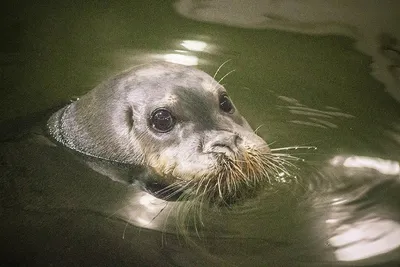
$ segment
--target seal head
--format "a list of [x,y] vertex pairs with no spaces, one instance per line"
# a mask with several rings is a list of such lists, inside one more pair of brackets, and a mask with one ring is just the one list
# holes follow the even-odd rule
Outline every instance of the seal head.
[[239,199],[255,189],[269,175],[270,151],[264,140],[255,134],[247,122],[240,114],[230,99],[224,87],[207,74],[191,67],[168,63],[154,63],[129,70],[101,84],[79,99],[53,114],[48,123],[49,131],[54,138],[66,146],[83,154],[122,163],[145,167],[153,178],[146,178],[149,187],[157,188],[155,195],[171,199],[174,195],[180,194],[201,196],[214,201],[226,203]]

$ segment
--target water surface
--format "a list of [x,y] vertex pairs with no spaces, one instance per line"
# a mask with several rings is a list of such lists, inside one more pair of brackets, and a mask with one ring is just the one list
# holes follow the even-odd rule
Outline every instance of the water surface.
[[[250,20],[247,13],[234,17],[235,9],[218,9],[218,3],[224,7],[224,1],[202,5],[195,1],[148,1],[141,3],[133,1],[104,3],[20,3],[9,9],[3,17],[3,28],[7,38],[2,45],[2,80],[1,103],[2,139],[1,152],[2,186],[2,223],[1,246],[6,248],[1,255],[5,262],[65,265],[79,262],[91,265],[196,266],[209,264],[224,266],[310,266],[395,264],[399,263],[400,218],[399,181],[400,141],[400,105],[398,99],[400,52],[397,31],[389,19],[381,33],[376,26],[371,38],[359,38],[352,33],[369,28],[359,21],[355,24],[348,20],[349,13],[340,7],[334,10],[340,14],[334,31],[319,20],[303,22],[321,10],[321,6],[310,5],[310,15],[295,19],[285,13],[285,21],[272,16],[275,25]],[[134,186],[123,186],[96,172],[68,153],[48,142],[39,130],[33,130],[34,134],[18,140],[16,133],[37,124],[32,115],[58,105],[86,92],[108,77],[129,67],[155,60],[164,60],[196,66],[212,75],[226,62],[216,75],[226,87],[239,110],[272,148],[310,146],[318,149],[293,149],[286,151],[304,159],[292,172],[299,182],[282,181],[281,185],[242,205],[223,211],[205,210],[199,236],[194,233],[189,241],[175,234],[174,220],[165,225],[167,213],[166,203],[150,197]],[[392,14],[393,10],[386,3],[380,7],[378,14]],[[200,13],[183,12],[191,9],[195,6]],[[240,18],[238,23],[230,23],[229,18]],[[362,50],[365,39],[371,42]],[[250,9],[257,13],[262,7]],[[297,11],[302,8],[291,3]]]

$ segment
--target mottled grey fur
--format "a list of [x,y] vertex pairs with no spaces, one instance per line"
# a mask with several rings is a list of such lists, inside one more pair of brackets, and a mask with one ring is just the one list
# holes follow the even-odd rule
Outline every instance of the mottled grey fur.
[[[224,150],[225,145],[234,147],[245,139],[251,144],[258,145],[266,145],[262,139],[255,135],[246,121],[236,110],[231,114],[221,111],[219,107],[219,95],[226,90],[205,72],[189,67],[168,63],[154,63],[131,69],[101,84],[79,99],[55,113],[48,121],[48,126],[51,134],[60,142],[70,148],[85,154],[113,161],[139,165],[151,165],[157,169],[157,164],[162,164],[163,155],[168,159],[162,169],[172,171],[176,167],[174,161],[185,161],[183,169],[190,169],[191,164],[201,164],[204,159],[204,168],[211,167],[210,163],[206,163],[205,157],[209,158],[208,152],[214,149]],[[176,126],[168,133],[160,133],[151,128],[149,121],[151,112],[160,107],[168,108],[176,119]]]

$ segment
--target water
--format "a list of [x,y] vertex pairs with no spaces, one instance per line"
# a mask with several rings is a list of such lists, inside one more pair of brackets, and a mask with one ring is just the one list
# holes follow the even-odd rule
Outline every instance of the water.
[[[224,2],[168,2],[148,1],[140,3],[126,1],[117,3],[53,3],[45,4],[23,3],[9,9],[3,17],[6,36],[2,49],[1,137],[3,141],[0,149],[2,181],[1,216],[1,241],[3,262],[14,263],[69,265],[77,262],[88,265],[179,266],[297,266],[367,265],[398,264],[400,240],[399,163],[400,158],[399,47],[396,39],[400,38],[395,7],[390,7],[389,1],[376,8],[371,1],[358,7],[355,0],[346,10],[342,5],[324,6],[309,0],[307,14],[301,4],[294,1],[281,2],[280,6],[268,2],[268,21],[258,15],[264,13],[264,2],[257,8],[242,9],[238,0],[228,8]],[[83,94],[108,77],[128,67],[154,60],[167,60],[195,65],[213,75],[223,62],[227,62],[216,75],[217,81],[233,70],[223,81],[240,112],[272,147],[311,146],[318,149],[292,149],[287,152],[304,159],[291,173],[298,178],[298,183],[285,182],[255,199],[231,209],[219,211],[205,210],[198,236],[194,232],[188,240],[177,234],[174,206],[140,192],[136,185],[128,186],[113,181],[106,176],[129,175],[124,168],[91,161],[89,168],[73,155],[53,146],[36,127],[43,116],[31,116]],[[20,137],[15,132],[34,132],[29,136]],[[237,9],[246,10],[235,16]]]

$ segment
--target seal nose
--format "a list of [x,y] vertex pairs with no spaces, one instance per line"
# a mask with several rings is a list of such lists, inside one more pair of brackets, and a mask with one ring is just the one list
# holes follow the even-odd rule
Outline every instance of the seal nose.
[[238,145],[241,140],[241,138],[237,134],[229,132],[225,132],[217,131],[219,132],[214,132],[211,136],[209,135],[204,145],[203,150],[204,153],[222,153],[226,155],[227,156],[231,156],[231,157],[236,153],[238,152]]

